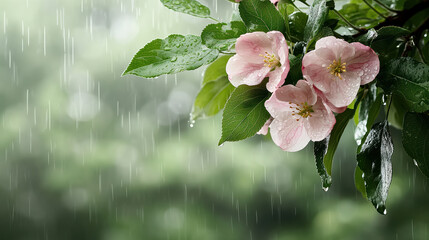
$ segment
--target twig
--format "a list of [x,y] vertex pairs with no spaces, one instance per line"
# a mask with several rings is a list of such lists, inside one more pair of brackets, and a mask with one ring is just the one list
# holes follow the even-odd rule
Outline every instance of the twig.
[[364,3],[376,13],[380,16],[384,18],[384,19],[388,18],[382,14],[371,5],[367,0],[363,0]]
[[358,27],[354,25],[345,18],[341,13],[334,9],[331,11],[333,11],[348,25],[354,29],[359,32],[363,32],[367,30],[365,29],[363,29]]

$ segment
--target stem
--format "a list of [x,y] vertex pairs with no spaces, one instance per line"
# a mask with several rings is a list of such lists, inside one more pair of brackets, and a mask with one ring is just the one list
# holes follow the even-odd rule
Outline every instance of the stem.
[[210,19],[218,23],[220,23],[220,21],[212,17],[207,17]]
[[371,5],[367,0],[363,0],[364,3],[376,13],[380,16],[384,18],[384,19],[388,18],[382,14]]
[[382,7],[391,12],[396,13],[400,11],[391,8],[387,6],[383,3],[378,0],[372,0]]
[[359,32],[364,32],[364,29],[358,27],[354,25],[345,18],[341,13],[334,9],[331,11],[333,11],[348,25],[354,29]]

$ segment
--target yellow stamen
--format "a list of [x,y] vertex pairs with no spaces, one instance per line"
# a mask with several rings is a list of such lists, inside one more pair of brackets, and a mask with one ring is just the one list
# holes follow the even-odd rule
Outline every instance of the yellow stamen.
[[346,63],[341,63],[341,57],[338,61],[334,60],[333,59],[333,63],[328,66],[327,68],[331,74],[341,79],[342,80],[341,72],[342,73],[346,72]]
[[[314,113],[313,106],[307,104],[309,103],[305,102],[304,103],[296,104],[295,103],[296,107],[289,106],[291,107],[289,108],[296,109],[292,111],[292,116],[298,115],[304,118],[312,117],[312,113]],[[300,118],[298,118],[297,120],[298,122]],[[293,103],[288,103],[291,104]]]
[[264,66],[271,68],[276,68],[274,67],[280,66],[280,61],[274,54],[270,54],[267,52],[266,51],[264,56],[263,54],[258,55],[264,58]]

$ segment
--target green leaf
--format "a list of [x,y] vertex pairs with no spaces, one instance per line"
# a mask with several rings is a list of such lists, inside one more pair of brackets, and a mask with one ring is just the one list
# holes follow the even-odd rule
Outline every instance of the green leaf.
[[413,158],[417,166],[426,177],[429,177],[429,115],[425,114],[413,113],[409,112],[405,115],[404,122],[402,138],[402,142],[405,150],[411,158]]
[[276,30],[281,32],[285,32],[285,26],[284,21],[282,17],[273,4],[268,0],[241,0],[239,7],[240,14],[242,19],[251,32],[258,31],[262,31],[267,32]]
[[[339,143],[339,141],[349,121],[353,118],[355,111],[354,109],[349,109],[349,108],[344,111],[344,112],[337,115],[336,118],[336,123],[333,128],[329,137],[325,140],[329,142],[327,151],[324,153],[323,160],[323,164],[326,170],[326,173],[330,176],[332,176],[332,166],[333,158]],[[317,163],[319,157],[321,156],[316,156],[316,161]],[[319,154],[325,151],[318,151]]]
[[396,59],[393,59],[384,66],[378,77],[378,85],[386,91],[384,92],[396,94],[401,97],[404,103],[411,111],[422,112],[429,110],[429,66],[419,62],[411,58],[400,58]]
[[[292,41],[291,35],[290,32],[289,21],[289,17],[287,9],[288,8],[288,4],[290,4],[291,3],[287,3],[280,1],[277,6],[278,10],[282,17],[284,21],[285,27],[285,31],[286,39],[290,41]],[[292,3],[293,5],[293,2]]]
[[314,152],[316,164],[316,166],[318,173],[321,178],[322,184],[322,188],[326,191],[328,190],[332,183],[332,178],[325,167],[324,162],[324,157],[328,151],[329,137],[328,137],[321,141],[315,142],[314,143]]
[[393,26],[381,27],[377,32],[377,36],[372,40],[371,47],[372,48],[383,57],[387,55],[386,59],[390,60],[393,57],[397,57],[401,53],[397,47],[399,43],[404,41],[398,38],[411,34],[408,30],[399,27]]
[[393,152],[393,145],[390,133],[388,127],[388,122],[384,121],[374,125],[362,147],[361,152],[357,155],[358,167],[362,170],[365,183],[365,188],[368,200],[370,200],[379,213],[386,214],[386,209],[385,204],[392,177],[392,166],[391,159]]
[[202,40],[203,44],[210,48],[215,49],[222,51],[227,51],[231,49],[235,45],[236,39],[247,32],[246,27],[243,22],[238,21],[234,21],[230,23],[225,23],[211,24],[206,27],[203,31],[201,35]]
[[382,94],[377,95],[377,88],[375,84],[372,84],[366,96],[362,101],[360,105],[359,114],[359,122],[355,130],[354,137],[358,145],[358,153],[360,149],[368,134],[368,130],[372,127],[379,113],[382,103]]
[[304,40],[304,31],[306,24],[308,20],[308,15],[302,12],[295,12],[290,15],[289,14],[289,19],[290,33],[292,37],[299,40],[300,41]]
[[202,45],[200,37],[192,35],[183,36],[181,35],[171,35],[165,39],[157,39],[149,43],[136,54],[123,74],[131,74],[148,78],[156,77],[165,74],[172,74],[188,70],[193,70],[203,65],[213,62],[218,56],[218,51],[216,50],[209,49]]
[[301,55],[295,56],[291,54],[289,54],[290,69],[286,79],[285,82],[285,84],[291,84],[295,85],[299,79],[300,80],[303,79],[302,70],[302,60],[303,56]]
[[324,25],[324,24],[329,12],[329,8],[327,4],[328,0],[315,0],[311,6],[309,11],[309,15],[308,20],[305,26],[304,33],[304,38],[308,43],[312,39],[320,32]]
[[227,76],[224,76],[214,81],[211,81],[204,85],[197,96],[193,106],[193,109],[191,115],[191,120],[195,120],[202,117],[212,116],[216,114],[223,109],[228,99],[235,88],[229,81]]
[[214,81],[223,76],[227,76],[226,69],[226,65],[228,61],[232,56],[230,55],[225,55],[220,57],[210,65],[209,65],[205,71],[203,80],[202,84],[204,85],[210,81]]
[[367,198],[365,187],[365,183],[363,177],[363,173],[359,166],[356,166],[355,171],[354,177],[355,181],[355,186],[357,190],[361,193],[364,198]]
[[404,116],[408,111],[407,107],[401,99],[400,97],[396,96],[392,96],[391,104],[389,113],[388,118],[389,124],[394,127],[401,130],[403,129]]
[[269,118],[270,115],[265,108],[264,104],[271,94],[266,90],[265,83],[258,86],[252,86],[242,85],[236,88],[229,99],[224,109],[222,123],[222,136],[219,142],[220,145],[227,141],[237,141],[245,139],[254,135],[258,132]]
[[202,4],[195,0],[161,0],[161,3],[166,7],[177,12],[179,12],[183,13],[202,18],[209,18],[210,16],[210,9]]
[[394,26],[388,26],[380,28],[377,32],[377,37],[373,40],[376,41],[389,40],[400,37],[410,34],[410,31],[406,29],[400,27]]
[[368,32],[361,36],[357,38],[357,41],[365,45],[369,46],[371,45],[373,40],[378,36],[377,32],[373,29],[369,29]]

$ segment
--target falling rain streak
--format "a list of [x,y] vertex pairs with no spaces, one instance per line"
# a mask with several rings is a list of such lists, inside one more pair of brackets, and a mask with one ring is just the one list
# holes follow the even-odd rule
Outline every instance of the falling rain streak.
[[[398,172],[392,186],[392,198],[388,200],[389,214],[384,217],[378,216],[353,190],[353,183],[346,180],[353,176],[355,164],[352,154],[355,150],[352,124],[346,131],[334,161],[333,185],[325,194],[315,171],[311,147],[299,153],[285,153],[261,136],[238,143],[226,143],[221,147],[216,146],[220,136],[221,115],[212,120],[187,121],[200,86],[203,69],[155,79],[140,79],[121,75],[135,52],[153,39],[164,38],[173,33],[199,36],[205,25],[216,22],[209,19],[201,19],[168,10],[157,0],[83,0],[79,1],[18,0],[1,2],[0,59],[1,88],[0,181],[1,204],[0,209],[2,239],[39,238],[44,239],[202,239],[311,239],[316,236],[320,239],[352,239],[360,234],[362,225],[369,239],[384,236],[388,239],[428,239],[428,221],[421,213],[427,211],[427,180],[414,180],[423,176],[414,170],[413,161],[402,156],[401,148],[395,152]],[[211,9],[211,15],[222,22],[229,22],[233,13],[238,11],[238,5],[224,0],[199,0]]]

